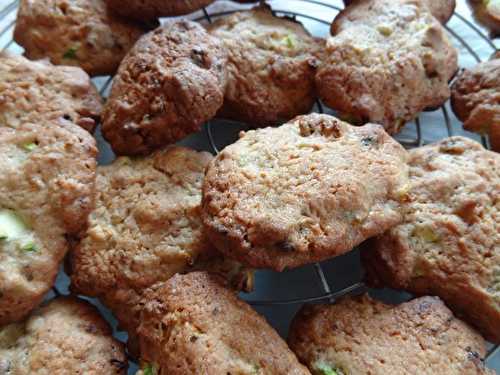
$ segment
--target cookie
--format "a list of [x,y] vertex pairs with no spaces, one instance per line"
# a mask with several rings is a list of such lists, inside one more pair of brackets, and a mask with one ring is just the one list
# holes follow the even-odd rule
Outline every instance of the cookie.
[[227,53],[221,41],[209,35],[199,24],[190,21],[182,20],[165,25],[142,37],[122,62],[113,83],[110,95],[103,113],[103,134],[117,154],[145,154],[165,144],[173,143],[194,132],[198,131],[203,123],[213,117],[222,104],[226,82],[226,73]]
[[116,16],[109,12],[104,0],[21,0],[19,6],[14,34],[14,40],[25,48],[25,55],[30,59],[39,59],[48,57],[52,63],[59,65],[66,65],[79,66],[91,76],[114,74],[124,56],[142,34],[153,27],[157,26],[157,22],[150,25],[135,23]]
[[406,151],[378,125],[368,124],[362,127],[355,127],[327,115],[311,114],[300,116],[279,128],[266,128],[243,133],[237,142],[225,148],[209,165],[203,185],[203,220],[208,237],[221,252],[252,266],[280,270],[322,260],[345,253],[367,238],[378,234],[399,223],[402,219],[399,208],[407,180]]
[[15,128],[27,121],[37,122],[41,119],[56,119],[61,117],[75,123],[91,132],[93,131],[100,116],[102,106],[101,97],[85,72],[79,68],[63,66],[55,66],[47,61],[31,61],[21,56],[0,51],[0,121],[2,125]]
[[233,261],[225,260],[215,251],[203,234],[200,215],[201,187],[205,168],[212,158],[210,154],[179,147],[172,147],[143,158],[133,159],[121,157],[110,165],[98,167],[96,206],[89,219],[89,228],[72,254],[72,290],[86,295],[98,297],[112,310],[123,328],[133,335],[138,324],[141,296],[144,289],[158,282],[167,280],[176,273],[189,271],[196,268],[206,268],[218,271],[242,289],[251,288],[251,272]]
[[500,56],[489,61],[483,62],[469,69],[465,69],[460,72],[453,84],[451,90],[451,103],[453,111],[460,120],[464,122],[464,128],[467,130],[489,135],[490,142],[493,149],[500,152]]
[[140,340],[141,358],[145,364],[143,374],[152,373],[161,375],[210,374],[229,374],[252,375],[256,374],[283,375],[304,375],[311,374],[297,360],[286,344],[267,322],[248,305],[237,297],[235,292],[222,286],[219,278],[204,272],[194,272],[186,275],[176,275],[162,285],[147,291],[144,298],[145,303],[138,332]]
[[406,122],[414,119],[424,108],[441,106],[450,97],[449,81],[457,69],[457,52],[450,42],[442,26],[422,3],[408,0],[359,0],[338,14],[332,25],[332,36],[327,39],[325,57],[316,75],[316,82],[320,98],[329,106],[355,122],[363,123],[370,122],[382,124],[390,134],[397,133]]
[[170,0],[166,1],[162,0],[128,0],[126,6],[123,6],[122,0],[105,0],[108,5],[113,11],[126,17],[141,20],[153,20],[159,17],[172,16],[179,16],[191,13],[211,4],[215,0]]
[[73,124],[64,120],[48,122],[41,121],[37,123],[26,123],[15,128],[0,127],[0,325],[22,320],[31,310],[39,304],[47,291],[52,287],[60,263],[68,249],[67,238],[78,233],[85,228],[88,214],[93,204],[94,186],[97,151],[95,141],[88,132]]
[[[439,20],[442,24],[446,24],[452,16],[456,7],[456,0],[442,0],[438,1],[430,0],[421,0],[427,6],[434,17]],[[345,6],[348,6],[356,0],[344,0]]]
[[477,21],[486,27],[490,30],[492,36],[500,36],[500,2],[493,0],[490,1],[486,0],[468,0],[469,3],[473,11],[473,15]]
[[423,297],[395,306],[376,301],[365,295],[357,297],[347,297],[332,305],[310,305],[302,308],[293,321],[289,339],[290,346],[302,363],[306,364],[314,375],[336,375],[359,374],[384,375],[391,374],[443,374],[448,375],[475,374],[479,375],[488,374],[495,375],[494,371],[485,369],[482,359],[486,353],[486,346],[482,337],[460,320],[454,317],[450,310],[436,297]]
[[125,375],[128,366],[123,345],[112,337],[111,329],[95,308],[87,302],[73,298],[60,297],[50,302],[34,312],[25,322],[8,325],[0,328],[0,374],[28,375],[63,374],[78,374],[99,375],[104,374]]
[[310,35],[300,23],[287,18],[273,16],[270,7],[260,6],[252,10],[234,13],[218,19],[208,27],[211,34],[223,40],[229,53],[228,68],[228,84],[226,89],[223,107],[220,112],[219,116],[250,123],[255,126],[269,125],[289,120],[297,115],[310,112],[315,100],[314,79],[321,43]]
[[413,149],[410,154],[410,183],[407,203],[403,205],[404,221],[367,245],[362,254],[370,283],[376,286],[390,286],[397,289],[404,289],[420,295],[438,295],[457,314],[476,327],[491,341],[500,342],[500,247],[500,155],[484,149],[480,144],[464,137],[452,137],[422,148]]

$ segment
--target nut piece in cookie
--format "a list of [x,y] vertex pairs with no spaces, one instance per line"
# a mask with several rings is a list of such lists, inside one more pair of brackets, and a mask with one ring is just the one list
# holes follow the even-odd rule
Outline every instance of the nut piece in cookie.
[[96,308],[85,301],[74,298],[68,298],[60,297],[44,305],[35,311],[25,322],[8,325],[0,328],[0,374],[33,375],[59,374],[112,375],[125,375],[128,365],[123,345],[112,337],[112,331],[106,322],[100,315]]
[[454,317],[450,310],[436,297],[423,297],[395,306],[376,301],[364,295],[356,297],[346,297],[332,305],[311,305],[303,307],[294,319],[290,330],[289,345],[302,363],[306,364],[314,375],[339,375],[362,374],[380,375],[397,374],[494,375],[494,371],[485,368],[482,359],[486,353],[486,344],[480,335],[460,320]]
[[209,165],[203,185],[203,219],[207,235],[220,251],[251,266],[280,270],[330,258],[349,251],[367,238],[381,233],[401,221],[400,202],[405,196],[405,188],[408,180],[406,162],[407,152],[378,125],[368,124],[362,127],[355,127],[328,115],[311,114],[299,117],[278,128],[266,128],[243,133],[237,142],[225,148]]
[[451,103],[454,112],[460,120],[464,122],[464,128],[467,130],[489,135],[491,145],[494,150],[500,152],[500,56],[493,56],[493,60],[480,63],[472,68],[461,71],[454,82],[451,89]]
[[52,286],[60,264],[68,248],[66,237],[77,234],[86,227],[88,214],[93,205],[94,187],[97,149],[93,138],[88,132],[69,122],[63,120],[54,122],[27,123],[20,125],[16,128],[0,127],[0,325],[21,320],[35,307],[40,303],[44,295]]
[[[103,0],[21,0],[19,7],[14,34],[14,40],[25,48],[25,55],[31,59],[39,59],[48,57],[52,63],[59,65],[66,65],[79,66],[91,76],[113,74],[127,52],[142,34],[152,27],[143,24],[135,23],[116,16],[109,12]],[[154,28],[158,23],[153,23]]]
[[320,97],[329,106],[361,123],[370,122],[382,124],[390,134],[397,133],[407,121],[414,119],[420,111],[428,107],[436,107],[444,103],[450,96],[448,82],[457,69],[457,52],[450,42],[442,26],[422,3],[408,0],[359,0],[339,13],[332,24],[332,35],[327,41],[324,61],[319,68],[316,77],[316,83]]
[[310,375],[309,371],[299,363],[286,344],[267,322],[246,303],[239,299],[235,292],[223,286],[218,277],[204,272],[194,272],[186,275],[176,275],[165,283],[145,292],[141,323],[138,329],[142,361],[148,364],[143,367],[155,370],[157,375],[216,374],[228,374],[251,375],[257,374],[284,375]]
[[105,0],[109,7],[115,12],[126,17],[141,20],[154,20],[160,17],[185,15],[186,14],[191,13],[211,4],[215,0],[127,0],[125,7],[123,1],[124,0]]
[[483,25],[487,27],[490,31],[493,37],[500,36],[500,1],[496,0],[467,0],[473,10],[473,14],[476,20]]
[[369,281],[376,286],[388,286],[409,291],[421,295],[438,295],[456,313],[475,326],[491,341],[500,343],[500,154],[486,150],[478,143],[464,137],[453,137],[429,146],[410,150],[410,183],[408,191],[408,201],[403,205],[404,221],[367,244],[362,254]]
[[122,327],[128,331],[132,339],[138,323],[141,295],[144,289],[158,282],[165,281],[177,272],[185,272],[195,269],[208,269],[221,274],[237,287],[251,289],[251,272],[234,261],[225,260],[215,251],[202,232],[201,213],[201,187],[205,169],[212,158],[211,154],[178,147],[172,147],[143,158],[120,157],[110,165],[98,167],[95,210],[90,214],[88,230],[72,253],[72,289],[80,293],[98,297],[114,312]]
[[220,112],[221,116],[250,123],[257,126],[269,125],[288,120],[297,115],[309,112],[315,101],[314,77],[319,63],[318,57],[321,44],[317,39],[313,38],[301,24],[290,19],[274,16],[269,7],[261,6],[249,11],[238,12],[218,19],[208,27],[211,34],[223,40],[229,52],[228,71],[228,83],[224,100],[224,105]]
[[102,109],[102,102],[98,92],[86,73],[78,67],[55,66],[47,61],[30,61],[22,56],[1,52],[0,57],[0,126],[5,126],[16,128],[27,121],[37,122],[42,119],[53,119],[62,118],[75,123],[91,132],[94,130]]
[[[439,20],[442,24],[446,24],[452,16],[456,7],[456,0],[421,0],[421,2],[427,6],[434,17]],[[345,6],[348,6],[357,0],[344,0]]]
[[113,83],[110,96],[105,106],[103,117],[103,134],[117,154],[145,154],[163,145],[173,143],[198,130],[203,123],[213,117],[222,104],[226,82],[226,73],[227,53],[221,41],[207,33],[202,26],[194,22],[182,20],[160,27],[142,37],[122,62]]

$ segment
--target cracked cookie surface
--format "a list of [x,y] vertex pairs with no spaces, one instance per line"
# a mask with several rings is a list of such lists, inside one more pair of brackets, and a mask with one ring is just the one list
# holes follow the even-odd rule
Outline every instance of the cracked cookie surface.
[[226,73],[227,53],[221,41],[209,35],[200,24],[186,20],[181,20],[160,27],[142,37],[122,62],[113,83],[110,95],[103,111],[103,135],[110,143],[115,153],[128,155],[139,154],[146,154],[163,145],[174,143],[186,136],[199,130],[202,124],[213,117],[222,104],[226,82]]
[[273,268],[279,270],[329,258],[346,252],[367,238],[381,233],[402,220],[399,209],[407,180],[406,151],[378,125],[368,124],[362,127],[355,127],[328,115],[311,114],[299,117],[277,128],[266,128],[243,133],[237,142],[225,148],[208,167],[203,187],[203,219],[207,234],[217,248],[229,256],[255,267]]
[[486,369],[482,361],[486,353],[486,344],[482,337],[467,325],[452,315],[451,311],[436,297],[423,297],[398,305],[388,305],[374,300],[365,295],[357,297],[346,297],[332,305],[310,305],[302,308],[294,319],[289,336],[289,344],[300,360],[308,366],[314,375],[335,374],[339,375],[360,374],[383,375],[436,374],[457,375],[465,374],[494,375],[494,371]]
[[362,254],[368,277],[372,284],[408,290],[414,293],[436,295],[443,299],[452,310],[478,329],[489,339],[498,343],[500,339],[500,232],[500,155],[484,149],[479,143],[463,137],[452,137],[431,145],[411,150],[409,163],[410,173],[409,200],[402,205],[404,221],[367,244]]

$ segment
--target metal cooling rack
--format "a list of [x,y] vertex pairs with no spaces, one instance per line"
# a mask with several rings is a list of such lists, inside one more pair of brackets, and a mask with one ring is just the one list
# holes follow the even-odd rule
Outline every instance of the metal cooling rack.
[[[282,335],[286,335],[288,325],[296,310],[304,303],[329,302],[347,294],[358,293],[369,290],[363,283],[359,263],[359,254],[354,249],[351,253],[325,262],[315,264],[279,274],[271,271],[257,271],[256,284],[262,283],[255,292],[242,297],[264,315]],[[457,10],[446,27],[452,41],[460,53],[459,66],[470,66],[486,59],[499,48],[471,18],[469,10],[465,5],[465,0],[457,0]],[[423,113],[414,121],[406,126],[396,139],[407,148],[422,146],[447,136],[458,135],[465,135],[480,141],[486,147],[490,146],[487,138],[468,133],[463,130],[459,121],[453,116],[448,103],[438,109]],[[302,22],[314,35],[324,36],[328,35],[330,23],[343,6],[340,0],[299,0],[285,1],[269,1],[275,14],[292,18]],[[216,153],[222,148],[236,139],[238,131],[248,129],[248,125],[215,119],[207,123],[202,131],[180,143],[199,149],[203,149]],[[0,50],[7,50],[21,54],[23,49],[16,45],[12,38],[18,1],[0,0]],[[217,18],[252,6],[236,4],[230,1],[220,0],[210,6],[185,17],[204,23],[210,23]],[[389,290],[377,291],[370,290],[376,297],[393,302],[399,302],[409,299],[410,295]],[[98,129],[96,135],[100,151],[99,162],[103,164],[110,162],[114,157],[108,145],[102,138]],[[500,346],[490,345],[486,359],[489,366],[500,373]],[[47,298],[68,293],[69,280],[61,269],[56,285]],[[123,342],[127,336],[116,330],[116,322],[108,310],[95,299],[88,299],[95,304],[112,325],[116,337]],[[102,96],[106,97],[113,77],[99,77],[93,79]],[[334,113],[318,100],[313,111],[323,113]],[[135,373],[135,365],[131,360],[130,375]],[[344,277],[346,272],[356,274],[352,277]],[[296,291],[302,291],[303,296],[297,297]],[[267,289],[273,289],[273,293],[266,293]],[[283,299],[283,295],[291,296]]]

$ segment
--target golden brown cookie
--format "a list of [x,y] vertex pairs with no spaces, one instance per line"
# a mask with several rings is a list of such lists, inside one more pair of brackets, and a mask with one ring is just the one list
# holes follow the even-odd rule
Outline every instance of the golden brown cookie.
[[311,36],[301,24],[290,19],[274,16],[268,6],[261,6],[249,11],[238,12],[218,19],[209,26],[210,33],[224,41],[229,54],[228,66],[228,83],[225,94],[224,105],[219,114],[220,116],[247,122],[255,126],[263,126],[289,120],[295,116],[309,112],[315,101],[314,79],[319,53],[322,43]]
[[450,42],[442,26],[422,3],[410,0],[359,0],[339,13],[332,24],[332,36],[328,38],[326,45],[326,56],[317,73],[316,82],[320,96],[327,105],[360,123],[371,122],[382,124],[390,134],[397,133],[406,122],[414,119],[420,111],[428,107],[436,107],[444,103],[450,96],[448,82],[457,69],[457,52]]
[[467,130],[489,135],[490,142],[493,149],[500,152],[500,56],[496,57],[494,55],[492,60],[480,63],[472,68],[462,70],[457,77],[452,86],[451,104],[454,112],[460,120],[464,122],[464,128]]
[[245,289],[251,288],[251,272],[233,261],[225,260],[216,252],[203,234],[200,215],[201,187],[205,168],[212,158],[211,154],[178,147],[172,147],[143,158],[132,159],[127,157],[119,158],[110,165],[98,167],[96,206],[89,219],[89,228],[72,254],[72,289],[80,293],[100,298],[114,312],[122,327],[133,336],[138,323],[141,296],[144,289],[158,282],[165,281],[177,272],[185,272],[198,268],[210,269],[221,274],[237,287]]
[[162,285],[147,291],[144,298],[145,305],[141,317],[141,323],[138,332],[140,338],[141,358],[145,363],[143,374],[152,373],[159,375],[174,375],[197,374],[215,375],[226,374],[251,375],[310,375],[309,371],[301,365],[282,339],[267,323],[264,318],[255,312],[248,304],[237,298],[236,293],[222,285],[219,278],[204,272],[194,272],[186,275],[176,275]]
[[145,154],[163,145],[177,142],[184,137],[199,130],[202,124],[213,117],[222,104],[226,82],[226,73],[227,53],[221,41],[208,34],[200,24],[185,20],[181,20],[163,26],[142,37],[122,62],[113,83],[110,95],[103,113],[103,134],[117,154]]
[[214,2],[214,0],[128,0],[125,7],[122,0],[105,0],[108,5],[113,11],[126,17],[141,20],[153,20],[160,17],[173,16],[178,16],[188,14],[200,9]]
[[0,325],[21,320],[35,307],[40,303],[44,295],[52,286],[60,264],[68,248],[67,240],[69,236],[77,234],[86,227],[88,214],[93,205],[95,172],[97,151],[95,141],[89,133],[74,124],[61,119],[60,121],[32,123],[24,123],[16,128],[0,127]]
[[426,147],[414,149],[410,152],[410,182],[408,202],[403,205],[404,221],[369,243],[362,253],[370,282],[377,286],[390,286],[394,288],[407,290],[420,295],[438,295],[457,314],[476,327],[491,341],[500,342],[500,253],[500,155],[484,149],[480,144],[464,137],[452,137]]
[[364,296],[344,298],[332,305],[310,305],[302,308],[293,321],[289,338],[289,344],[302,363],[306,364],[314,375],[342,375],[359,374],[382,375],[412,375],[416,374],[471,375],[495,375],[494,371],[485,368],[482,360],[486,354],[486,344],[482,337],[459,319],[455,318],[449,309],[437,297],[424,297],[394,306],[385,304]]
[[125,375],[128,365],[123,345],[112,337],[111,329],[95,308],[87,302],[74,298],[66,298],[60,297],[46,304],[32,314],[25,322],[8,325],[0,328],[0,374],[33,375],[45,375],[49,374],[66,375],[80,374],[91,375]]
[[102,107],[100,95],[86,73],[79,68],[63,66],[55,66],[47,61],[31,61],[21,56],[4,52],[0,52],[0,119],[1,125],[15,128],[27,121],[38,121],[42,119],[53,119],[62,118],[74,122],[92,133],[100,116]]
[[312,114],[299,117],[277,128],[266,128],[243,133],[237,142],[225,148],[209,165],[203,185],[203,219],[207,235],[218,249],[227,255],[255,267],[273,268],[279,270],[329,258],[345,253],[367,238],[379,234],[401,221],[400,204],[407,182],[406,151],[378,125],[368,124],[362,127],[355,127],[327,115]]
[[[430,10],[433,16],[441,22],[442,24],[446,24],[452,16],[456,7],[456,0],[421,0]],[[356,0],[343,0],[345,5],[348,6]]]
[[14,40],[25,48],[25,55],[31,59],[39,59],[48,57],[52,63],[59,65],[66,65],[79,66],[92,76],[114,74],[124,56],[142,34],[158,24],[147,25],[132,22],[116,16],[109,12],[104,0],[21,0],[19,6],[14,34]]
[[473,15],[477,21],[489,29],[493,37],[494,36],[500,36],[500,2],[497,0],[468,0],[469,3],[473,11]]

